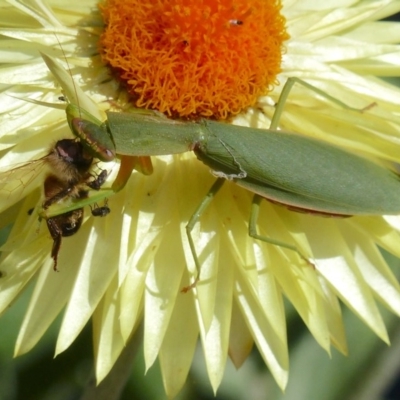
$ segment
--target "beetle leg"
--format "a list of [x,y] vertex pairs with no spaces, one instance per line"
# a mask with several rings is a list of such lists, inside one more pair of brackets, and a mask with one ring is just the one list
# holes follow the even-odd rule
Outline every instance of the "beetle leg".
[[100,174],[99,174],[91,181],[86,183],[86,185],[95,190],[100,190],[101,187],[105,182],[108,176],[108,171],[104,169],[105,170],[101,170]]

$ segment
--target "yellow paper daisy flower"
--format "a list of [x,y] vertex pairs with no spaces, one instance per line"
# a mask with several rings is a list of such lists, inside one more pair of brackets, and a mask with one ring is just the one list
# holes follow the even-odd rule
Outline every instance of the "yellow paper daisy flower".
[[[1,228],[13,224],[0,261],[0,311],[4,311],[36,275],[37,282],[17,340],[15,355],[26,353],[35,345],[59,313],[64,312],[56,347],[56,355],[68,348],[91,317],[93,322],[96,375],[99,382],[108,374],[124,347],[143,322],[145,362],[147,369],[159,358],[166,393],[171,397],[178,393],[187,377],[197,342],[200,337],[211,384],[215,392],[221,382],[228,355],[236,367],[242,366],[254,343],[279,386],[286,387],[289,369],[283,296],[292,303],[317,341],[328,353],[332,345],[345,354],[347,349],[339,301],[343,302],[383,340],[390,342],[376,302],[400,315],[400,292],[398,282],[380,254],[378,246],[400,257],[398,216],[358,217],[338,219],[298,213],[263,200],[258,230],[273,239],[291,244],[312,259],[312,266],[291,250],[249,238],[247,228],[252,194],[228,181],[202,216],[193,233],[201,267],[200,283],[186,295],[180,292],[197,275],[185,230],[187,223],[216,178],[190,153],[152,158],[154,171],[149,177],[135,171],[125,188],[109,198],[110,214],[105,218],[93,218],[88,211],[77,234],[63,240],[58,261],[59,274],[53,271],[52,240],[43,220],[39,225],[37,212],[43,203],[42,188],[47,168],[44,162],[35,162],[28,167],[14,168],[22,163],[44,157],[57,140],[73,137],[66,121],[63,95],[103,121],[108,108],[129,110],[131,106],[125,91],[102,62],[98,46],[104,25],[94,0],[81,0],[78,5],[65,1],[0,1],[0,5],[2,44],[1,48],[0,139],[1,161],[0,190]],[[203,97],[193,109],[184,102],[175,107],[152,98],[152,87],[133,82],[129,92],[136,92],[138,104],[154,107],[173,115],[212,115],[218,118],[237,113],[232,123],[267,129],[283,86],[289,77],[297,77],[353,108],[348,110],[320,93],[296,84],[289,95],[279,122],[280,128],[323,140],[383,163],[399,163],[400,90],[375,76],[398,76],[400,25],[379,20],[400,10],[396,1],[360,1],[351,6],[317,2],[283,0],[281,12],[286,21],[288,36],[278,76],[266,81],[268,88],[251,91],[247,102],[232,101],[232,108],[222,108],[223,98],[209,114],[206,110],[212,96]],[[180,44],[186,54],[195,41],[210,40],[205,29],[201,38],[184,37]],[[96,166],[111,171],[104,188],[109,188],[119,168],[117,162]],[[227,28],[238,29],[249,13],[244,8],[240,17],[227,20]]]

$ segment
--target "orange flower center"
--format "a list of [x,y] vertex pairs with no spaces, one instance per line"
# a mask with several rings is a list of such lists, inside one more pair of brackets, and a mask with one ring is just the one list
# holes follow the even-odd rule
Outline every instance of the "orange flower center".
[[285,30],[285,18],[280,14],[281,2],[273,0],[155,0],[148,2],[141,0],[107,0],[100,6],[106,26],[101,39],[101,51],[104,62],[110,65],[126,84],[136,106],[155,109],[173,116],[192,117],[204,116],[222,119],[238,113],[255,102],[260,95],[265,95],[272,87],[280,70],[283,42],[289,38]]

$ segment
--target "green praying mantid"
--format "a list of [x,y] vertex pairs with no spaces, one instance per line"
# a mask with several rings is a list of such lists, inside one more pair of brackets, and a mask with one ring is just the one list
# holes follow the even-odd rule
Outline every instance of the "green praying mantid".
[[[254,194],[248,228],[249,235],[258,240],[295,251],[304,260],[312,264],[294,245],[260,235],[256,229],[261,200],[265,199],[285,206],[291,210],[326,216],[347,217],[357,215],[400,214],[400,180],[397,174],[368,159],[322,141],[277,129],[284,105],[293,84],[301,84],[345,108],[361,112],[348,106],[317,88],[296,78],[289,78],[282,91],[269,130],[244,127],[203,119],[191,122],[169,119],[157,112],[144,110],[128,113],[107,112],[107,120],[102,122],[75,104],[69,104],[66,109],[68,122],[73,134],[79,138],[88,151],[94,151],[94,145],[86,138],[107,136],[112,140],[110,145],[117,156],[125,158],[167,155],[193,151],[197,158],[210,168],[217,178],[185,226],[191,251],[197,270],[195,281],[186,290],[194,286],[199,279],[201,267],[192,235],[193,228],[226,180],[230,180]],[[117,191],[123,187],[124,183],[113,183],[112,190]]]

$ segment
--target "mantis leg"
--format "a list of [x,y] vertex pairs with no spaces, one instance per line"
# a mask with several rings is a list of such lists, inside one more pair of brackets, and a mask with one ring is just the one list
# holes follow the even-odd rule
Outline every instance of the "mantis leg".
[[261,201],[266,200],[261,196],[256,194],[253,197],[250,217],[248,230],[249,236],[253,238],[276,246],[285,248],[291,250],[295,252],[304,260],[305,260],[307,264],[312,264],[308,258],[303,255],[297,247],[288,243],[280,241],[258,234],[257,223],[259,215],[260,205]]
[[201,216],[213,200],[215,196],[221,188],[225,181],[225,178],[218,178],[214,183],[195,211],[189,220],[186,226],[186,233],[188,238],[189,244],[191,251],[195,264],[197,271],[197,275],[193,283],[186,287],[181,290],[185,293],[195,287],[198,281],[199,281],[201,265],[198,258],[194,242],[192,235],[192,231],[195,225],[199,220]]
[[[241,173],[233,176],[222,174],[218,171],[214,173],[219,177],[213,185],[190,219],[186,227],[186,231],[191,251],[193,256],[197,271],[197,276],[193,284],[183,289],[184,293],[195,286],[199,279],[200,271],[201,266],[197,256],[193,239],[191,233],[195,225],[199,220],[202,214],[211,202],[216,194],[220,189],[225,179],[245,179],[247,175],[238,162],[237,163]],[[345,109],[359,112],[363,111],[356,108],[350,107],[344,103],[320,89],[296,77],[292,77],[288,79],[283,88],[274,112],[271,122],[270,129],[276,129],[284,109],[285,103],[294,84],[297,83],[317,93]],[[257,222],[259,214],[259,207],[263,197],[256,195],[253,198],[252,207],[249,224],[249,235],[258,240],[294,251],[304,260],[309,264],[313,265],[308,258],[304,256],[296,246],[258,234],[257,227]]]
[[[186,232],[188,239],[190,248],[195,264],[197,271],[196,277],[193,283],[188,286],[183,288],[181,291],[185,293],[194,288],[199,280],[200,276],[201,265],[197,255],[194,241],[191,233],[195,225],[199,220],[204,212],[213,200],[215,196],[221,188],[225,181],[225,178],[218,178],[214,183],[189,220],[186,226]],[[261,201],[266,200],[261,196],[256,194],[253,198],[248,231],[250,237],[273,245],[291,250],[297,253],[307,264],[314,265],[307,257],[303,255],[297,247],[288,243],[280,241],[258,234],[257,227],[257,223],[259,215],[259,210]]]
[[344,109],[360,112],[363,111],[359,109],[351,107],[320,89],[298,78],[294,77],[289,77],[283,87],[277,103],[275,107],[275,111],[270,124],[270,129],[277,129],[279,122],[281,116],[286,102],[290,92],[292,88],[295,83],[299,84],[315,92],[323,97],[340,106]]

